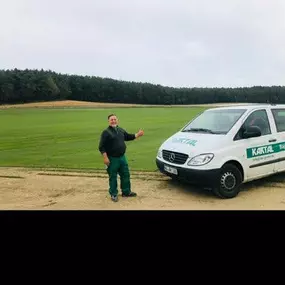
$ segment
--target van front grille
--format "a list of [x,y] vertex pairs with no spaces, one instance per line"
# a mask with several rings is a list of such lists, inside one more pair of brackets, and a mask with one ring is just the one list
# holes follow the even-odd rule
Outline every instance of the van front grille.
[[162,151],[163,159],[165,160],[175,164],[180,164],[180,165],[184,164],[187,160],[188,159],[188,155],[181,153],[165,150]]

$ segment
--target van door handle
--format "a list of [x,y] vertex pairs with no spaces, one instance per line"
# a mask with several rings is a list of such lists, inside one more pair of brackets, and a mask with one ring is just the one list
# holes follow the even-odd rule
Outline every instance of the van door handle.
[[276,142],[276,139],[272,139],[270,140],[268,141],[270,142]]

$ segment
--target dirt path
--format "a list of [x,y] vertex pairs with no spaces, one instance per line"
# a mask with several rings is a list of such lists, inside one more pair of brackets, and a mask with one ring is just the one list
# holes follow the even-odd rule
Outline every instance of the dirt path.
[[285,175],[278,175],[253,183],[249,183],[244,186],[238,197],[228,200],[223,200],[216,197],[209,191],[194,188],[184,184],[174,183],[167,178],[157,173],[150,173],[132,172],[132,180],[133,190],[138,193],[138,197],[134,198],[124,198],[120,197],[119,202],[115,203],[110,200],[108,193],[108,182],[106,174],[102,172],[87,173],[81,172],[47,171],[31,169],[11,168],[0,168],[0,209],[15,209],[19,210],[26,209],[53,210],[70,209],[75,210],[79,209],[86,210],[100,209],[105,210],[113,210],[117,209],[126,210],[212,210],[247,210],[256,209],[260,210],[269,209],[278,210],[280,209],[285,210]]

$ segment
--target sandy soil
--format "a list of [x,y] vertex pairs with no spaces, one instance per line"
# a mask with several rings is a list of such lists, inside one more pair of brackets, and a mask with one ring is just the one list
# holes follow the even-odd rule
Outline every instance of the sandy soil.
[[[24,104],[6,105],[0,105],[0,109],[15,108],[70,108],[74,107],[103,108],[124,107],[157,107],[157,105],[145,105],[127,104],[109,103],[89,102],[77,101],[68,100],[64,101],[56,101],[48,102],[28,103]],[[178,107],[197,106],[195,107],[202,106],[210,106],[208,107],[218,106],[233,105],[231,104],[226,104],[220,103],[222,104],[192,105],[177,105],[173,106],[169,105],[160,105],[158,106],[165,107]],[[238,104],[241,105],[243,104]]]
[[66,209],[77,210],[109,210],[262,210],[269,209],[276,210],[285,209],[285,174],[280,174],[254,182],[245,184],[238,196],[232,199],[221,199],[215,196],[212,192],[187,185],[171,181],[166,177],[158,173],[136,172],[132,172],[132,181],[133,191],[137,192],[138,196],[134,198],[127,198],[119,197],[119,202],[115,203],[110,200],[108,193],[108,181],[105,171],[92,173],[43,170],[15,168],[0,168],[0,209],[11,209],[20,210],[24,209],[43,210],[61,210]]

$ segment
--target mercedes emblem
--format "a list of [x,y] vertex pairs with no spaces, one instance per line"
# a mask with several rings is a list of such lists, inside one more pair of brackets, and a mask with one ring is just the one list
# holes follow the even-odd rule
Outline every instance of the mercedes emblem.
[[169,161],[172,162],[175,160],[175,154],[173,153],[172,152],[169,156]]

